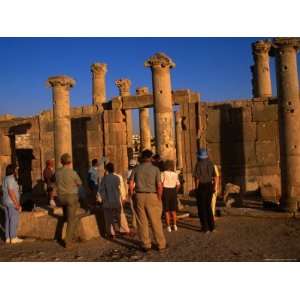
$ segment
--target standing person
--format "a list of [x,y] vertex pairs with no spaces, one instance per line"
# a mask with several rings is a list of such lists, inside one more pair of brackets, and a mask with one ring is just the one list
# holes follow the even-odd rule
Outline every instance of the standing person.
[[151,248],[151,241],[149,233],[149,221],[151,224],[154,238],[159,250],[162,250],[166,248],[166,242],[161,219],[162,211],[162,200],[161,202],[162,190],[160,170],[151,163],[152,152],[149,150],[144,150],[142,153],[142,163],[135,168],[132,173],[129,182],[130,195],[133,195],[135,189],[134,205],[137,217],[138,234],[142,242],[142,247],[144,251],[149,251]]
[[101,181],[100,188],[100,194],[103,201],[104,217],[105,220],[106,234],[109,238],[114,238],[116,234],[115,225],[115,219],[117,219],[117,223],[120,223],[121,209],[121,200],[120,202],[121,194],[121,181],[119,176],[114,173],[114,165],[111,163],[107,163],[105,167],[106,174],[104,176]]
[[51,207],[55,207],[56,205],[55,200],[54,202],[55,192],[55,187],[54,180],[55,182],[54,173],[55,175],[54,168],[54,161],[52,160],[47,160],[45,169],[43,171],[43,175],[44,181],[46,184],[46,189],[49,203]]
[[87,178],[87,182],[92,195],[92,199],[93,203],[96,203],[96,199],[98,190],[99,190],[100,178],[99,172],[98,167],[99,169],[99,164],[98,159],[93,159],[92,162],[91,166],[88,172]]
[[[132,215],[132,220],[131,224],[135,231],[136,229],[137,231],[137,224],[136,217],[136,213],[134,208],[132,196],[129,195],[128,197],[129,199]],[[133,159],[129,161],[129,168],[127,176],[127,183],[129,186],[129,181],[133,170],[137,165],[137,161]]]
[[16,172],[17,168],[15,164],[11,164],[6,167],[6,176],[4,177],[2,186],[3,190],[3,203],[5,214],[5,231],[6,243],[16,244],[22,242],[23,240],[17,237],[17,229],[19,218],[19,212],[21,212],[20,197],[19,188],[18,184],[16,180]]
[[79,218],[76,214],[77,209],[80,207],[79,196],[79,188],[82,184],[81,180],[77,173],[73,170],[71,157],[67,152],[61,156],[61,161],[62,167],[57,170],[55,174],[55,178],[57,190],[59,201],[63,208],[63,213],[64,217],[67,222],[67,226],[66,235],[64,242],[65,248],[71,248],[75,245],[72,241],[74,236]]
[[214,180],[215,180],[214,185],[215,183],[215,187],[214,192],[212,196],[212,201],[211,203],[212,207],[212,211],[214,219],[215,221],[216,219],[216,204],[218,192],[220,184],[220,174],[217,165],[214,164],[214,168],[216,176]]
[[198,160],[196,165],[194,169],[193,178],[194,176],[197,198],[198,216],[199,216],[203,232],[206,233],[214,231],[215,226],[211,203],[213,194],[216,188],[216,175],[213,163],[209,160],[207,152],[205,149],[200,149],[197,155]]
[[177,192],[180,186],[179,177],[178,179],[178,174],[174,171],[175,167],[174,161],[170,160],[166,160],[164,166],[165,171],[161,173],[161,179],[163,187],[163,192],[162,197],[163,205],[167,227],[167,231],[171,233],[171,225],[170,220],[172,216],[173,223],[173,231],[177,231],[176,219],[177,203]]

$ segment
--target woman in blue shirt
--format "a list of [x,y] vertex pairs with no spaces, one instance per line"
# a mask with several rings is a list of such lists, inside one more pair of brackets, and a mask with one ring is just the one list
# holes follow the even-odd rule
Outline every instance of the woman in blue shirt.
[[16,180],[16,172],[17,168],[16,165],[11,164],[6,167],[6,176],[4,177],[2,186],[3,188],[3,204],[5,212],[5,229],[6,243],[10,243],[13,244],[22,242],[23,240],[18,238],[16,232],[17,234],[17,229],[19,218],[19,212],[21,211],[20,198],[19,188],[18,184]]

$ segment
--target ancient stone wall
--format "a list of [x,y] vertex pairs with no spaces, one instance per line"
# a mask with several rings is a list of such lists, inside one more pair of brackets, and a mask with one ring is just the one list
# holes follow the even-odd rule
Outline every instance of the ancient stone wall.
[[201,102],[201,145],[208,148],[209,155],[221,170],[223,184],[230,182],[240,185],[243,191],[250,191],[257,190],[259,187],[272,185],[280,193],[280,173],[279,158],[280,156],[279,149],[278,115],[277,98],[256,98],[243,100],[220,102]]

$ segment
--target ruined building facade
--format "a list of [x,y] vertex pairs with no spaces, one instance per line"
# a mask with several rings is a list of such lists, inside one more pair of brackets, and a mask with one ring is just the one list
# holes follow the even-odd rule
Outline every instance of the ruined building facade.
[[[85,180],[90,161],[104,155],[115,164],[117,171],[125,176],[129,160],[132,156],[132,109],[139,109],[139,118],[141,143],[141,150],[149,148],[151,144],[151,136],[149,116],[149,108],[154,107],[154,115],[156,150],[164,159],[176,159],[177,168],[182,170],[184,179],[184,192],[188,193],[193,187],[192,170],[196,163],[196,152],[201,147],[207,148],[212,159],[220,168],[223,183],[231,182],[240,185],[243,191],[265,190],[272,191],[286,210],[295,211],[300,198],[300,176],[294,176],[300,173],[300,124],[299,89],[297,65],[297,51],[300,44],[298,38],[278,38],[271,41],[259,41],[252,45],[254,64],[251,68],[252,74],[253,98],[223,101],[201,101],[199,93],[189,90],[172,90],[171,79],[171,69],[175,67],[175,63],[163,53],[158,53],[146,60],[145,66],[151,68],[152,78],[152,95],[147,87],[137,88],[135,94],[131,95],[131,81],[127,78],[114,81],[119,90],[119,96],[106,100],[105,76],[108,69],[105,63],[96,63],[91,66],[92,80],[92,105],[77,107],[70,107],[69,91],[76,84],[74,80],[67,76],[50,77],[47,82],[52,91],[53,109],[32,117],[20,118],[9,115],[0,116],[0,177],[3,178],[6,165],[11,162],[18,162],[20,167],[20,179],[24,191],[41,191],[42,173],[46,160],[54,158],[58,168],[60,155],[65,152],[73,153],[73,165],[83,180]],[[269,59],[275,55],[277,79],[277,97],[272,92]]]

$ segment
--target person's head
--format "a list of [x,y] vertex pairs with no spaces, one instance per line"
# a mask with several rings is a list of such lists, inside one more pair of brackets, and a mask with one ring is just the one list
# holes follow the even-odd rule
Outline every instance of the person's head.
[[98,159],[93,159],[92,162],[92,166],[94,167],[98,167],[99,163],[98,164]]
[[206,149],[200,149],[197,153],[197,158],[200,160],[206,159],[208,158],[208,154]]
[[129,162],[129,169],[132,169],[137,165],[137,161],[135,159],[131,159]]
[[164,163],[164,170],[167,171],[175,171],[175,164],[173,160],[166,160]]
[[9,164],[8,166],[7,164],[6,171],[6,176],[15,175],[16,175],[17,167],[15,164]]
[[143,161],[151,161],[152,155],[152,151],[147,149],[145,150],[143,150],[142,153],[141,157]]
[[64,166],[70,165],[72,161],[71,155],[67,153],[64,153],[61,157],[61,164]]
[[110,162],[105,165],[105,170],[109,173],[113,173],[114,171],[114,167],[113,163]]
[[52,159],[48,159],[50,160],[46,160],[46,167],[50,167],[48,168],[53,167],[54,163]]

